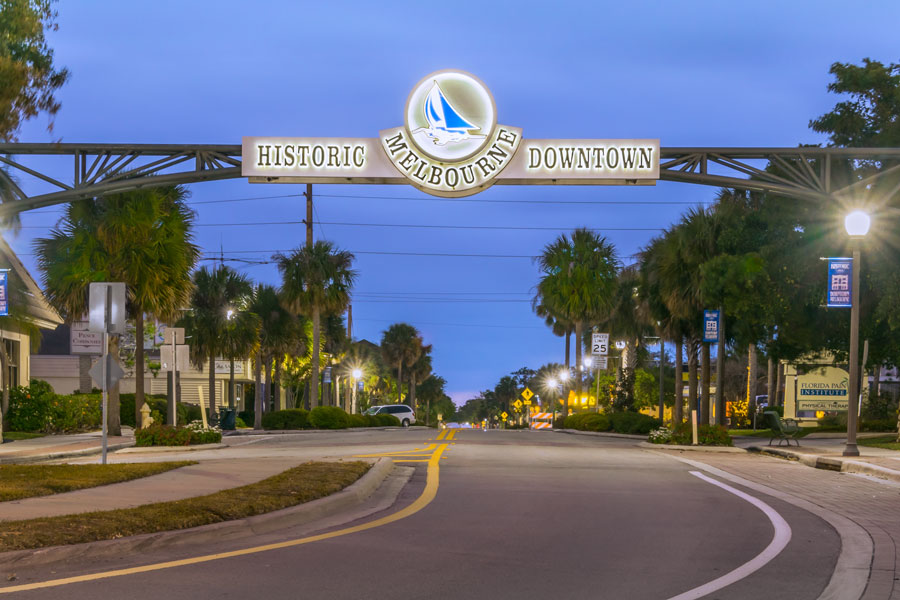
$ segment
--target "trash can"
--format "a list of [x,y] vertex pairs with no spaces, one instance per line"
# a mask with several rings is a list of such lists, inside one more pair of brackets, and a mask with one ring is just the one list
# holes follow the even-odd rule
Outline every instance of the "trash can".
[[236,410],[232,408],[222,408],[219,412],[219,422],[221,430],[235,430],[236,414]]

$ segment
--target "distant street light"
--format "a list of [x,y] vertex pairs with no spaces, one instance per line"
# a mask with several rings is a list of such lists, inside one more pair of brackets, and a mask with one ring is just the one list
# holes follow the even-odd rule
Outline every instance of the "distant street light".
[[592,367],[593,361],[591,356],[585,356],[583,359],[583,365],[584,369],[588,370]]
[[859,379],[858,348],[859,326],[859,296],[861,261],[861,253],[860,248],[862,240],[869,230],[871,222],[870,216],[861,210],[857,210],[848,214],[845,218],[845,228],[851,240],[853,257],[851,279],[851,313],[850,336],[849,365],[849,393],[846,446],[843,452],[843,456],[859,456],[859,451],[856,444],[859,401]]
[[559,375],[559,379],[563,382],[567,381],[569,377],[569,373],[568,370],[562,370]]
[[363,373],[360,368],[353,368],[351,374],[353,380],[352,387],[352,398],[351,413],[354,414],[358,413],[357,406],[357,390],[358,386],[357,381],[362,378]]

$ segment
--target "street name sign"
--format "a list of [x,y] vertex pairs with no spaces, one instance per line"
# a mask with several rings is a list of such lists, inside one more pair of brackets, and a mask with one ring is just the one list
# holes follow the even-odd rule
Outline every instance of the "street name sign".
[[73,322],[70,328],[70,354],[76,354],[99,355],[103,353],[103,334],[98,332],[88,331],[89,323],[85,321]]
[[592,355],[597,356],[608,356],[609,340],[609,333],[592,333]]
[[315,183],[410,184],[429,194],[446,197],[459,197],[475,194],[495,184],[524,185],[597,184],[620,185],[654,185],[659,177],[660,149],[659,139],[525,139],[521,128],[499,124],[494,98],[485,84],[472,74],[457,70],[442,70],[427,75],[414,86],[406,101],[403,126],[383,129],[376,138],[333,138],[244,137],[242,143],[242,174],[252,183]]

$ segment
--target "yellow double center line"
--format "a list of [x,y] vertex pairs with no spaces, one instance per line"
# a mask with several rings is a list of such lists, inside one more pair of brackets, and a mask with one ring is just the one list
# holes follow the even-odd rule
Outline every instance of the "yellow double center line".
[[443,440],[448,441],[453,440],[458,430],[456,429],[443,429],[436,439],[439,441]]
[[384,454],[410,455],[427,450],[432,450],[428,459],[426,486],[421,495],[410,505],[392,514],[370,522],[330,532],[287,541],[226,552],[109,571],[0,588],[0,594],[6,594],[98,580],[203,563],[218,560],[297,546],[338,537],[371,529],[392,523],[413,515],[424,508],[435,498],[439,484],[440,459],[448,444],[431,444],[426,449]]

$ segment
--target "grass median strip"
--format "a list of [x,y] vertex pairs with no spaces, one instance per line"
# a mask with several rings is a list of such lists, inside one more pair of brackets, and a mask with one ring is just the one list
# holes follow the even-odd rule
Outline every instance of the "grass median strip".
[[3,433],[3,442],[8,442],[38,438],[46,436],[42,433],[20,432],[9,431]]
[[895,433],[890,435],[886,435],[882,437],[868,438],[857,438],[857,444],[863,446],[883,448],[893,450],[900,450],[900,443]]
[[82,465],[69,464],[55,465],[0,465],[0,502],[55,494],[127,481],[158,474],[184,466],[198,464],[194,461],[172,461],[168,462],[97,465],[86,464]]
[[0,552],[114,539],[128,536],[189,528],[243,518],[287,508],[335,493],[356,481],[370,468],[370,464],[362,461],[347,462],[312,462],[301,465],[256,483],[203,496],[178,501],[152,504],[133,508],[0,523]]

